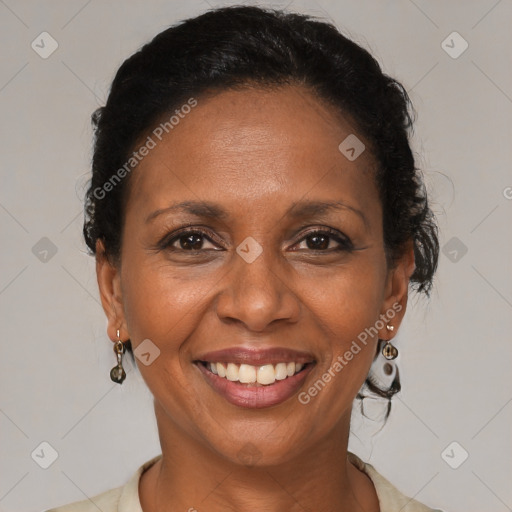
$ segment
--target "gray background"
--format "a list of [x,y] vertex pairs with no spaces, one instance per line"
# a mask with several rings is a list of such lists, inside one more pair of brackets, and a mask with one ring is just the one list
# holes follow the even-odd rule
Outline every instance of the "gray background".
[[[0,377],[0,511],[36,511],[91,496],[126,482],[139,465],[160,452],[150,394],[134,367],[122,387],[111,382],[108,373],[115,362],[95,281],[94,260],[87,255],[81,237],[83,191],[88,177],[91,142],[90,113],[104,102],[113,74],[121,62],[151,37],[176,21],[221,4],[211,1],[70,1],[0,0],[1,68],[0,72],[1,158],[0,218],[2,243],[0,289],[1,338]],[[355,417],[350,448],[367,460],[404,492],[430,505],[450,511],[512,511],[512,435],[512,391],[510,381],[512,284],[510,223],[512,210],[511,139],[512,88],[511,63],[511,1],[348,1],[320,0],[266,3],[328,18],[377,57],[386,71],[405,83],[418,112],[414,145],[438,214],[443,248],[437,282],[430,301],[412,297],[409,314],[398,336],[403,392],[395,399],[389,423],[378,433],[380,424]],[[46,30],[60,45],[52,55],[43,60],[30,46]],[[441,43],[456,30],[470,45],[457,59],[447,55]],[[42,469],[31,455],[46,440],[59,456],[48,469]],[[461,462],[465,449],[470,457],[456,469],[449,467]],[[454,51],[460,49],[461,40],[453,40]],[[443,452],[455,440],[458,445]]]

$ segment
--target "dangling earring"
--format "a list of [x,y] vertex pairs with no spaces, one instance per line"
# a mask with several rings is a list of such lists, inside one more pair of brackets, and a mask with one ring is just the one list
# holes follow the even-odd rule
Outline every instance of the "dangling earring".
[[113,350],[116,355],[117,359],[117,365],[112,368],[110,372],[110,376],[111,380],[121,385],[126,377],[126,374],[122,365],[122,355],[124,351],[124,345],[120,338],[120,332],[117,328],[117,340],[114,345]]
[[[385,344],[382,349],[382,354],[386,359],[391,360],[395,359],[398,355],[398,351],[396,347],[392,345],[390,341],[388,340]],[[386,325],[387,330],[391,332],[394,330],[394,326],[387,324],[389,325]]]

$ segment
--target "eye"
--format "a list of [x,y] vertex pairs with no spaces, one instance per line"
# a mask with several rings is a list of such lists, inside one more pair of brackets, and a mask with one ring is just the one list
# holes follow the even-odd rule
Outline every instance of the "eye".
[[[214,246],[210,238],[207,233],[200,230],[190,230],[188,231],[183,231],[177,234],[175,232],[171,237],[167,237],[159,244],[161,249],[172,250],[179,250],[192,252],[193,251],[200,251],[204,249],[211,250],[220,250]],[[204,243],[210,243],[213,247],[204,247]]]
[[[302,240],[299,245],[305,243],[307,249],[324,252],[341,251],[349,251],[353,249],[353,245],[349,238],[335,230],[327,229],[317,230],[309,232]],[[299,249],[303,249],[304,248],[299,247]]]

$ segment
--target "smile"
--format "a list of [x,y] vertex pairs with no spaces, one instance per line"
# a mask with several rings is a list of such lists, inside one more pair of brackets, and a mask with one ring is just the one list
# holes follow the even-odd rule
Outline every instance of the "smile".
[[277,405],[283,403],[299,392],[307,376],[315,366],[316,362],[313,354],[279,347],[265,349],[248,347],[231,347],[231,348],[200,354],[194,361],[207,384],[220,396],[228,402],[239,407],[258,409]]

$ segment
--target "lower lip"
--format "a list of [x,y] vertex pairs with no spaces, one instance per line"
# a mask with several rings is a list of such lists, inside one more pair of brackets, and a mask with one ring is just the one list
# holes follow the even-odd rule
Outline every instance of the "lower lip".
[[278,381],[276,380],[274,384],[261,386],[254,386],[231,381],[212,373],[201,363],[195,363],[205,377],[210,386],[230,403],[237,406],[246,408],[257,409],[268,407],[282,403],[297,393],[306,377],[314,366],[313,364],[308,364],[303,370],[296,374],[283,380]]

